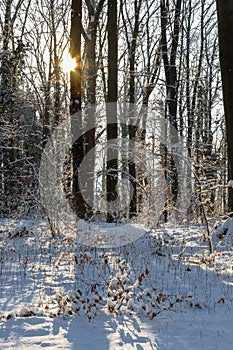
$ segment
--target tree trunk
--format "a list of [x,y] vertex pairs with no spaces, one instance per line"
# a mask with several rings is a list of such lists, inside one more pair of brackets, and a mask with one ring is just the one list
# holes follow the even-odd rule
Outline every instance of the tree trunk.
[[[107,105],[107,141],[114,139],[117,140],[118,133],[117,128],[117,107],[118,77],[118,44],[117,21],[117,0],[108,0],[108,28],[107,26],[108,34],[108,95],[107,100],[109,104],[115,102],[115,106],[110,108],[109,109]],[[113,211],[112,209],[111,203],[116,200],[118,195],[117,192],[118,175],[117,171],[118,167],[118,151],[116,146],[116,149],[111,148],[107,148],[107,217],[107,222],[114,222],[116,219],[117,212]],[[110,115],[111,112],[114,115]]]
[[55,15],[54,0],[50,2],[51,18],[52,33],[53,43],[53,50],[54,70],[54,80],[55,78],[54,87],[54,108],[53,123],[51,124],[55,125],[59,124],[60,121],[61,123],[61,95],[60,66],[58,54],[57,34],[56,25]]
[[[95,149],[95,115],[94,111],[96,102],[96,81],[97,77],[96,56],[96,47],[97,29],[98,19],[92,22],[90,20],[88,27],[88,37],[86,37],[85,49],[86,53],[86,92],[88,108],[86,109],[85,120],[85,124],[88,131],[85,135],[84,146],[84,158],[88,153],[88,152]],[[86,218],[90,220],[93,215],[94,195],[94,179],[95,157],[95,153],[94,151],[86,164],[85,170],[87,174],[85,188],[87,204],[86,205]],[[92,6],[92,12],[94,9]]]
[[[72,0],[71,24],[70,41],[70,53],[72,57],[76,59],[77,66],[75,70],[71,72],[70,77],[70,92],[71,96],[70,107],[70,112],[71,116],[76,113],[81,111],[82,92],[81,73],[81,44],[82,12],[82,0]],[[79,218],[85,218],[85,202],[81,193],[79,185],[79,177],[78,170],[84,155],[83,137],[81,136],[73,145],[72,150],[73,172],[73,195],[75,211]],[[81,128],[82,124],[81,114],[80,116],[80,123],[75,119],[72,124],[72,131],[74,131],[74,128]]]
[[[219,39],[220,61],[221,68],[223,89],[223,94],[225,114],[226,128],[227,141],[228,157],[228,176],[229,180],[233,180],[233,139],[232,135],[233,125],[233,90],[232,86],[233,82],[233,0],[217,0],[217,11],[218,19]],[[229,187],[229,192],[228,205],[230,213],[233,211],[233,187]]]
[[3,207],[1,211],[5,211],[5,215],[10,215],[12,208],[13,201],[11,196],[15,196],[15,179],[14,166],[13,166],[15,159],[15,131],[13,127],[13,121],[15,108],[13,95],[12,84],[13,78],[12,73],[13,73],[10,53],[12,49],[10,45],[13,33],[12,12],[12,0],[7,0],[5,7],[5,15],[2,34],[3,34],[3,43],[2,50],[4,54],[1,65],[0,100],[1,124],[0,122],[1,129],[5,131],[5,133],[1,139],[2,152],[1,157],[1,185],[3,202]]
[[[140,24],[139,18],[140,10],[142,2],[141,0],[138,1],[140,2],[134,1],[135,15],[134,29],[132,35],[132,40],[130,44],[129,51],[129,63],[130,67],[129,98],[130,104],[135,104],[135,69],[136,53],[136,49],[137,39],[139,31],[139,22]],[[137,213],[138,196],[137,195],[137,184],[136,180],[137,176],[136,166],[135,163],[134,156],[132,153],[131,157],[131,161],[129,163],[129,172],[132,189],[130,195],[131,200],[130,201],[129,216],[132,217],[136,215]],[[133,115],[132,116],[132,121],[129,126],[129,139],[136,142],[137,127],[132,125],[137,120],[133,120],[137,116]]]
[[[170,55],[169,53],[167,33],[167,29],[169,25],[168,21],[169,7],[169,1],[161,0],[161,49],[164,67],[166,86],[165,118],[168,118],[173,127],[170,131],[170,135],[166,136],[172,138],[172,144],[178,143],[178,133],[174,132],[176,129],[178,132],[177,115],[178,87],[178,82],[176,62],[180,30],[180,21],[182,0],[177,0],[175,6],[175,12],[174,25],[172,33],[172,38],[170,50]],[[161,148],[165,150],[163,156],[164,157],[163,164],[167,165],[165,169],[165,176],[169,181],[168,196],[167,203],[169,203],[168,208],[164,207],[164,218],[166,222],[168,217],[171,212],[177,200],[178,194],[178,178],[176,165],[173,157],[172,156],[168,158],[169,153],[166,146]]]

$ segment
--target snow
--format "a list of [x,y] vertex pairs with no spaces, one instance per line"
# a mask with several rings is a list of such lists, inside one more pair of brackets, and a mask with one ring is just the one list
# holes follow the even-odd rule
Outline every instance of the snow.
[[229,180],[228,185],[228,187],[233,187],[233,180]]
[[233,218],[231,218],[233,217],[229,218],[220,226],[218,230],[218,234],[227,235],[233,235]]
[[1,220],[0,225],[0,349],[40,349],[121,350],[167,350],[232,349],[233,339],[233,269],[232,246],[226,236],[220,235],[223,226],[231,232],[232,220],[228,219],[212,236],[215,241],[214,252],[209,254],[203,226],[176,226],[168,225],[147,234],[127,246],[119,248],[98,250],[80,246],[73,240],[61,235],[54,238],[49,234],[47,224],[43,221],[25,221]]
[[9,320],[1,330],[0,337],[1,350],[19,349],[17,350],[30,349],[42,349],[40,348],[59,350],[74,349],[87,350],[91,349],[100,350],[129,350],[133,349],[138,350],[195,350],[204,349],[212,350],[217,349],[232,350],[233,337],[232,332],[232,325],[233,317],[229,312],[225,313],[221,306],[212,313],[206,313],[199,310],[192,313],[178,314],[173,315],[169,314],[151,321],[147,319],[134,316],[98,316],[93,322],[88,322],[86,318],[80,317],[75,317],[68,319],[56,318],[52,319],[44,317],[19,318]]

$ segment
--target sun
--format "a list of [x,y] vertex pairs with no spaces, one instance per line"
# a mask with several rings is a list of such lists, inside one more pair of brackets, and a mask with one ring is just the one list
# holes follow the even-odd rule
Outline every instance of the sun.
[[71,71],[75,70],[75,69],[77,65],[75,58],[73,58],[69,55],[71,54],[67,54],[63,59],[61,65],[62,69],[64,73],[69,73]]

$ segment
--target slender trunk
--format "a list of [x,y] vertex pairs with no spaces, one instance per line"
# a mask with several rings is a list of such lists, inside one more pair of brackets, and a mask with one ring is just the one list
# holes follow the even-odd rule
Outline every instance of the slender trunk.
[[[107,26],[108,34],[108,97],[107,99],[108,103],[116,103],[109,109],[107,105],[107,141],[112,140],[112,139],[117,140],[118,133],[117,126],[117,107],[118,81],[118,43],[117,20],[117,0],[108,0],[108,28]],[[117,199],[118,195],[117,191],[118,175],[117,168],[118,170],[118,153],[117,146],[115,149],[107,147],[107,207],[108,205],[107,214],[107,221],[112,222],[116,221],[117,217],[117,208],[112,208],[112,203]]]
[[[71,24],[70,41],[70,53],[72,57],[76,59],[77,65],[75,70],[71,72],[70,77],[70,92],[71,96],[70,107],[70,112],[71,116],[76,113],[81,111],[82,93],[81,70],[81,44],[82,12],[82,0],[72,0]],[[73,195],[75,211],[79,218],[85,218],[85,202],[81,193],[79,185],[79,167],[84,156],[83,136],[73,143],[72,151],[73,173]],[[72,130],[75,135],[75,128],[82,128],[82,123],[81,112],[78,116],[80,117],[80,121],[74,120],[72,126]]]
[[[176,61],[180,30],[180,21],[182,0],[176,0],[174,25],[172,33],[172,38],[170,50],[170,56],[168,46],[167,29],[168,25],[169,1],[161,0],[161,49],[164,67],[166,86],[165,118],[168,118],[173,127],[170,131],[170,135],[166,136],[172,139],[172,144],[178,143],[178,133],[177,112],[178,84]],[[167,159],[169,152],[165,146],[163,155],[164,159],[163,162],[168,169],[165,168],[165,178],[169,179],[168,198],[169,208],[164,208],[164,215],[166,221],[168,216],[175,204],[178,196],[178,176],[175,162],[173,157],[171,156]],[[168,176],[167,170],[171,174]]]
[[12,13],[12,0],[7,0],[5,10],[5,15],[2,34],[3,34],[3,41],[2,50],[4,55],[2,59],[1,66],[0,98],[0,106],[1,116],[0,125],[3,130],[5,130],[5,135],[1,139],[2,150],[1,159],[1,178],[3,198],[3,206],[2,211],[5,211],[6,215],[10,215],[11,207],[11,197],[14,186],[14,176],[13,163],[15,158],[14,155],[14,131],[10,129],[10,134],[7,129],[13,125],[13,114],[12,83],[11,85],[12,75],[11,64],[9,55],[10,47],[10,41],[12,37],[12,22],[11,17]]
[[54,89],[54,108],[53,125],[55,125],[59,123],[61,118],[60,116],[61,112],[61,92],[60,71],[60,67],[58,54],[57,35],[55,25],[55,17],[54,0],[50,2],[51,18],[53,45],[53,51],[54,71],[55,84]]
[[[95,115],[94,111],[96,102],[96,81],[97,77],[96,56],[96,42],[97,22],[90,22],[88,30],[88,36],[85,47],[86,51],[86,66],[87,64],[86,73],[87,78],[86,85],[86,89],[87,101],[88,107],[86,111],[85,118],[85,124],[88,131],[85,133],[84,142],[84,156],[88,154],[89,151],[93,150],[92,155],[86,165],[86,169],[87,177],[85,187],[85,194],[87,201],[88,205],[86,205],[86,218],[90,220],[93,214],[94,196],[94,178],[95,156],[94,147],[95,149],[95,126],[94,128],[95,120]],[[89,108],[91,106],[91,111]]]
[[195,120],[196,110],[196,106],[198,91],[198,86],[200,78],[202,67],[203,58],[204,46],[204,7],[205,3],[204,0],[202,0],[201,13],[201,28],[200,47],[200,51],[199,56],[198,65],[194,81],[194,84],[192,96],[191,105],[188,122],[188,136],[187,134],[188,140],[188,146],[189,154],[191,157],[191,149],[193,134],[193,128]]
[[[129,70],[130,75],[129,90],[129,100],[130,104],[134,104],[137,102],[135,96],[135,80],[136,70],[135,66],[136,60],[136,49],[137,41],[139,30],[139,23],[140,25],[139,17],[142,1],[140,0],[138,1],[140,2],[134,1],[135,14],[134,29],[132,35],[132,40],[130,44],[129,51]],[[134,154],[129,155],[131,159],[129,162],[129,172],[131,184],[131,188],[130,199],[131,197],[129,208],[129,216],[132,217],[136,215],[137,213],[138,196],[137,195],[137,174],[135,162],[134,158]],[[129,139],[135,142],[136,140],[137,127],[133,125],[136,121],[137,116],[132,113],[131,121],[129,127]]]
[[[233,180],[233,139],[232,135],[233,125],[233,91],[232,87],[233,77],[233,22],[233,4],[232,0],[217,0],[218,27],[219,31],[219,39],[220,59],[221,71],[222,75],[223,93],[226,127],[227,142],[228,158],[228,176],[229,180]],[[230,212],[233,212],[233,187],[229,187],[228,200],[228,207]]]

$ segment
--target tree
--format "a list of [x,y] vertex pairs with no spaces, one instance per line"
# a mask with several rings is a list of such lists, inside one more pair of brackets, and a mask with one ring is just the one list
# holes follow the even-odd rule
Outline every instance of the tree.
[[87,131],[84,136],[84,157],[92,150],[92,156],[86,164],[85,168],[86,174],[86,182],[82,185],[85,186],[86,206],[86,211],[85,215],[87,219],[91,219],[93,217],[94,191],[94,187],[95,151],[96,135],[95,118],[96,96],[96,91],[97,75],[98,69],[96,55],[97,57],[96,49],[97,33],[101,12],[102,12],[105,0],[100,0],[95,3],[89,0],[85,0],[87,11],[87,19],[88,17],[86,28],[82,23],[82,32],[84,40],[84,56],[85,58],[83,66],[83,72],[85,75],[85,91],[83,91],[83,95],[85,95],[85,101],[87,105],[85,116],[83,118]]
[[[116,140],[118,135],[117,124],[117,110],[118,82],[118,44],[117,21],[117,0],[108,0],[108,22],[107,26],[108,36],[108,88],[107,103],[115,103],[114,107],[109,109],[107,105],[107,141],[114,139]],[[111,203],[117,199],[117,188],[118,176],[117,172],[118,166],[118,151],[111,148],[107,148],[107,197],[106,195],[108,210],[107,208],[107,221],[112,222],[115,220],[114,213],[109,210],[111,207]],[[114,116],[110,116],[113,112]],[[114,117],[114,123],[112,119],[113,119]]]
[[[134,25],[131,33],[132,37],[130,42],[128,38],[129,63],[129,101],[131,105],[136,103],[135,95],[136,91],[135,86],[135,76],[136,66],[135,68],[136,60],[136,49],[140,26],[140,13],[142,2],[141,0],[137,1],[134,1]],[[131,196],[130,194],[131,199],[129,207],[129,216],[132,217],[136,215],[137,211],[138,198],[137,193],[137,174],[134,156],[132,155],[131,159],[129,162],[129,175],[131,179],[132,191]],[[136,135],[137,127],[135,122],[136,116],[132,115],[132,121],[129,126],[129,139],[136,142]]]
[[32,110],[29,106],[25,89],[25,79],[24,75],[25,65],[25,59],[27,48],[25,37],[26,27],[31,0],[28,1],[23,4],[22,0],[15,2],[11,0],[7,0],[0,5],[1,14],[3,14],[4,18],[0,18],[2,33],[0,40],[1,51],[0,56],[0,124],[1,128],[0,147],[1,153],[0,168],[1,188],[0,186],[1,196],[1,212],[7,215],[11,215],[11,211],[17,210],[20,206],[25,188],[24,183],[28,169],[25,160],[27,153],[24,148],[26,143],[22,139],[26,128],[24,123],[28,112],[32,114]]
[[[81,65],[81,42],[82,20],[82,0],[72,0],[71,11],[71,19],[70,42],[70,51],[71,57],[75,58],[76,62],[76,69],[70,73],[70,112],[71,116],[76,113],[81,111],[82,97]],[[79,178],[78,169],[81,162],[84,156],[84,140],[83,135],[78,139],[74,143],[72,149],[73,175],[73,192],[74,204],[75,210],[79,218],[84,218],[86,210],[85,202],[81,193],[79,185]],[[75,127],[81,129],[82,123],[81,115],[79,114],[81,120],[77,122],[76,117],[73,121],[72,130],[74,131]]]
[[[86,176],[81,185],[85,191],[85,200],[82,195],[79,182],[78,169],[85,156],[95,147],[95,115],[94,111],[96,102],[96,84],[97,76],[96,51],[97,29],[100,16],[105,0],[101,0],[96,4],[88,0],[85,0],[85,15],[88,17],[86,27],[82,20],[82,15],[84,10],[82,0],[78,1],[72,0],[71,28],[70,37],[71,56],[76,59],[77,65],[75,72],[71,72],[71,106],[70,111],[71,115],[82,110],[82,104],[88,104],[85,115],[80,114],[80,122],[73,125],[73,128],[79,128],[82,134],[82,125],[86,125],[87,130],[73,146],[72,152],[73,156],[73,181],[74,203],[78,217],[91,219],[93,212],[92,208],[94,201],[94,175],[95,160],[93,155],[86,164]],[[84,41],[83,53],[82,50],[82,37]]]
[[[113,208],[119,198],[125,205],[119,217],[133,217],[143,210],[144,200],[149,193],[150,175],[138,164],[134,148],[135,142],[141,142],[142,146],[153,152],[157,146],[153,138],[153,128],[148,121],[148,108],[160,113],[164,110],[167,118],[177,130],[175,137],[185,139],[194,171],[188,172],[187,164],[182,163],[186,178],[191,179],[192,198],[196,204],[211,197],[211,206],[224,194],[225,174],[222,167],[216,170],[219,161],[225,162],[225,141],[217,142],[222,131],[221,106],[216,124],[216,113],[220,87],[218,58],[216,53],[217,43],[216,9],[214,0],[162,0],[134,1],[74,0],[69,3],[64,0],[6,0],[0,4],[1,13],[0,18],[2,27],[0,63],[1,163],[1,190],[6,199],[19,184],[17,180],[27,168],[38,170],[42,151],[52,131],[61,120],[62,115],[79,113],[78,119],[73,119],[72,128],[79,128],[84,135],[73,145],[71,159],[67,162],[68,182],[64,179],[67,195],[72,196],[79,217],[92,219],[94,200],[104,197],[107,201],[107,220],[112,221],[119,208]],[[168,145],[165,167],[167,178],[168,201],[172,210],[179,188],[175,168]],[[76,69],[70,74],[70,87],[67,75],[63,74],[61,62],[66,54],[70,42],[70,54],[76,59]],[[126,102],[114,112],[115,120],[101,107],[104,102],[116,103],[117,100],[132,103],[136,108],[129,109]],[[100,147],[111,140],[120,139],[120,149],[114,151]],[[226,116],[229,156],[231,142],[229,112]],[[88,158],[85,170],[88,175],[83,180],[78,171]],[[130,111],[130,127],[126,126],[123,117]],[[103,160],[104,171],[98,171],[98,177],[93,176],[102,163],[97,158]],[[229,179],[232,179],[231,162],[229,157]],[[97,206],[97,212],[104,203],[100,200]],[[222,210],[226,200],[221,198]],[[168,139],[172,137],[168,127]],[[70,19],[70,4],[72,8],[72,14]],[[204,196],[198,196],[202,190]],[[158,157],[163,158],[158,150]]]
[[[169,24],[169,1],[161,0],[161,48],[164,68],[166,85],[165,117],[169,119],[170,122],[173,126],[173,130],[178,130],[177,112],[178,96],[178,83],[179,85],[177,70],[177,55],[180,31],[180,21],[182,0],[177,0],[175,4],[173,25],[173,29],[171,34],[171,43],[169,49],[167,31]],[[163,144],[161,149],[164,154],[165,177],[171,182],[171,190],[172,198],[168,198],[167,203],[171,202],[171,206],[174,207],[178,194],[178,177],[173,156],[169,161],[167,148]],[[178,143],[178,133],[174,135],[167,135],[168,138],[172,137],[172,143]],[[165,220],[167,220],[169,209],[167,208],[168,204],[167,204],[164,211]],[[170,171],[170,176],[167,175]]]
[[[233,180],[233,139],[232,135],[233,125],[233,90],[232,86],[233,82],[233,19],[233,2],[230,0],[217,0],[218,29],[219,31],[219,43],[220,61],[222,77],[223,92],[224,106],[225,111],[226,133],[227,138],[228,160],[228,174],[229,180]],[[233,188],[232,185],[229,189],[229,199],[228,206],[230,212],[233,212]]]

